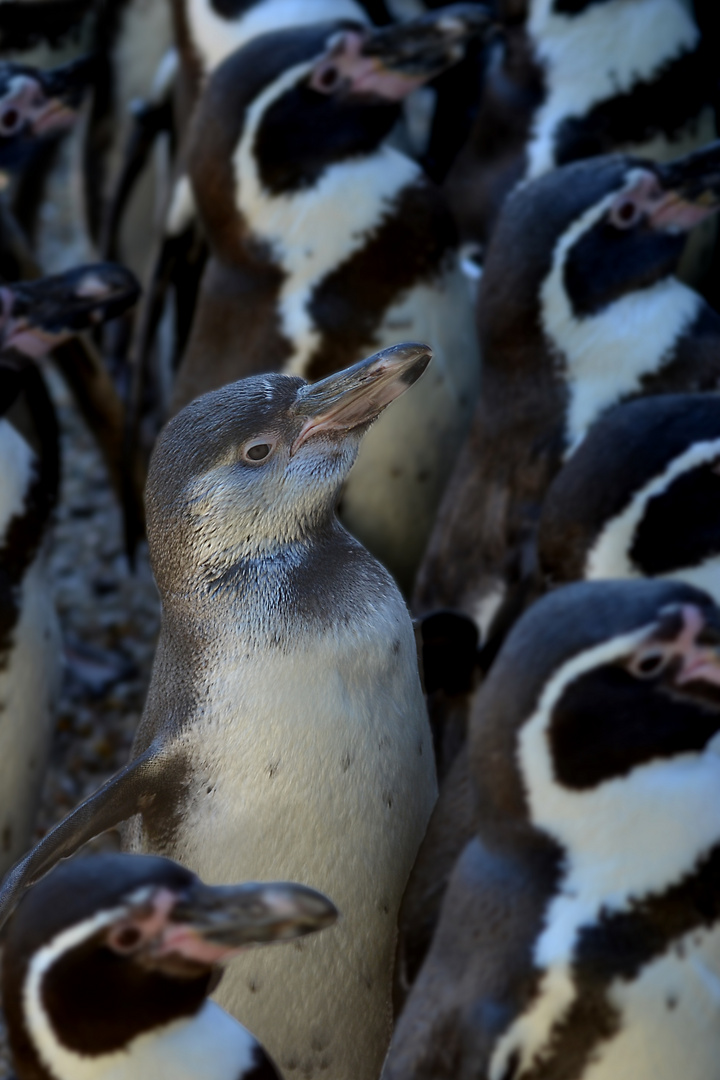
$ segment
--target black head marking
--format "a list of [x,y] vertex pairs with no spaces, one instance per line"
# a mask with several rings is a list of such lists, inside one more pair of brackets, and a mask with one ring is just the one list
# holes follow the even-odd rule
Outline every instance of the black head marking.
[[[698,444],[720,441],[720,401],[713,394],[660,395],[617,406],[597,422],[548,489],[539,529],[538,548],[543,571],[554,583],[580,578],[587,572],[588,555],[604,529],[630,506],[635,496],[670,467],[671,463]],[[687,469],[648,503],[626,553],[629,561],[642,575],[651,576],[693,566],[720,553],[720,476],[715,470],[717,460],[713,457]]]
[[[612,640],[656,624],[662,611],[685,604],[695,605],[713,625],[720,615],[707,594],[678,582],[611,582],[571,584],[542,598],[519,620],[504,644],[476,700],[471,720],[470,744],[472,772],[477,779],[478,819],[488,827],[506,820],[523,821],[527,813],[523,788],[516,764],[518,731],[535,714],[542,694],[550,679],[575,657]],[[688,713],[697,717],[698,740],[710,737],[704,715],[707,708],[717,730],[718,716],[712,696],[704,693],[698,707],[693,693],[686,687]],[[634,697],[635,685],[618,676],[618,689],[629,693],[628,699],[637,703],[653,684],[640,680],[642,687]],[[606,684],[605,703],[611,698],[614,673]],[[574,739],[579,753],[584,745],[581,736]],[[593,672],[604,668],[601,662],[585,677],[594,678]],[[578,725],[582,724],[583,712],[575,711]],[[611,763],[599,766],[606,772],[615,766]],[[617,755],[626,753],[620,739]],[[603,714],[607,725],[612,722],[606,710]],[[675,735],[668,735],[668,746]]]

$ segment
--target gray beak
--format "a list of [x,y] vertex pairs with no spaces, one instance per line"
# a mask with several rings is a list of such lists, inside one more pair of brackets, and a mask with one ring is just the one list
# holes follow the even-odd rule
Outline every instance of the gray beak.
[[337,909],[327,897],[311,888],[287,882],[253,883],[231,886],[208,886],[198,881],[174,906],[169,921],[192,927],[198,936],[209,942],[231,948],[238,948],[250,944],[292,939],[332,925],[338,917]]
[[310,438],[319,434],[341,435],[370,424],[394,400],[402,394],[420,378],[430,361],[432,354],[427,344],[405,343],[384,350],[352,366],[317,383],[302,387],[293,409],[294,414],[304,422],[291,448],[292,455]]
[[467,45],[472,39],[485,37],[493,28],[493,20],[488,8],[469,3],[460,3],[443,7],[426,15],[374,31],[369,34],[362,50],[364,56],[373,57],[386,69],[411,77],[431,78],[463,58]]

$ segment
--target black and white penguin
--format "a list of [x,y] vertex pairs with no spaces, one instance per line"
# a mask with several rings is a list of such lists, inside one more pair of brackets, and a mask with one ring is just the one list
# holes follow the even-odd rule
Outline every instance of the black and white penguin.
[[539,568],[549,584],[606,578],[671,577],[702,587],[720,603],[720,398],[714,394],[662,395],[617,406],[597,422],[551,484],[545,498],[538,531]]
[[436,362],[427,377],[367,437],[343,495],[341,518],[408,589],[425,545],[443,487],[468,426],[479,382],[479,364],[468,289],[458,264],[453,223],[438,192],[413,161],[387,144],[405,94],[462,55],[465,41],[488,27],[487,13],[477,5],[459,5],[444,13],[378,31],[335,24],[265,35],[234,54],[214,74],[196,112],[188,148],[188,169],[212,255],[203,277],[190,339],[178,373],[173,400],[175,410],[205,391],[244,375],[279,369],[314,381],[403,336],[431,342]]
[[712,58],[707,56],[690,4],[678,0],[501,0],[497,12],[506,33],[497,41],[486,74],[482,100],[471,136],[448,176],[446,189],[464,239],[487,243],[503,201],[519,180],[535,178],[555,167],[586,157],[620,151],[664,162],[713,141],[717,132],[713,107],[716,80]]
[[56,414],[36,361],[73,333],[122,310],[138,296],[135,282],[125,270],[101,264],[77,269],[55,277],[0,288],[0,530],[0,870],[5,871],[29,848],[37,805],[46,766],[61,671],[61,650],[48,567],[52,515],[58,496],[60,456]]
[[539,601],[512,630],[475,703],[470,740],[475,832],[453,873],[432,947],[397,1027],[383,1074],[384,1080],[504,1080],[609,1080],[623,1076],[643,1080],[703,1080],[714,1073],[720,1047],[720,829],[720,611],[706,594],[680,582],[586,582],[561,588]]
[[87,58],[74,61],[61,67],[44,71],[27,65],[5,61],[0,62],[0,171],[12,169],[24,163],[41,140],[54,137],[68,130],[73,125],[84,93],[93,75],[94,62]]
[[338,913],[330,901],[316,891],[285,882],[208,887],[180,865],[164,858],[123,855],[106,855],[75,860],[56,869],[24,898],[10,924],[3,952],[2,991],[10,1044],[19,1080],[144,1080],[279,1080],[279,1074],[256,1038],[207,998],[221,963],[252,945],[291,940],[333,924]]
[[407,344],[395,347],[311,386],[297,378],[272,373],[232,384],[194,401],[167,425],[154,448],[147,489],[148,541],[164,614],[151,684],[130,764],[42,840],[7,878],[0,896],[0,911],[7,911],[24,887],[90,836],[140,813],[124,840],[127,847],[173,856],[209,880],[232,880],[239,873],[261,879],[296,875],[333,898],[344,918],[334,931],[297,949],[258,951],[233,962],[217,999],[257,1035],[286,1077],[331,1075],[336,1080],[376,1080],[390,1038],[392,977],[400,900],[437,793],[432,745],[419,675],[413,627],[401,595],[387,571],[338,524],[333,506],[366,430],[383,409],[419,378],[430,360],[427,346]]
[[565,456],[581,441],[590,425],[610,407],[627,399],[653,394],[716,389],[720,375],[720,318],[699,295],[674,276],[688,230],[716,211],[720,186],[720,143],[665,165],[619,155],[590,159],[557,169],[515,191],[506,204],[489,248],[479,296],[478,323],[483,362],[483,387],[471,433],[444,499],[415,593],[418,613],[446,607],[457,608],[475,620],[483,641],[503,632],[538,586],[534,541],[542,500]]

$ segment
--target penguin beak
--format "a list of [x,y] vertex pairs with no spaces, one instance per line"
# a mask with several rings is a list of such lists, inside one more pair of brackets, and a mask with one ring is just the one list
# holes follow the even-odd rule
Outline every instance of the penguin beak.
[[291,457],[310,438],[321,434],[341,436],[373,422],[390,403],[402,394],[420,378],[431,360],[432,352],[426,344],[406,343],[391,347],[317,383],[301,387],[292,411],[304,422],[291,447]]
[[99,263],[76,268],[65,273],[0,288],[0,328],[4,348],[13,347],[30,355],[42,355],[67,337],[117,316],[137,301],[140,289],[134,275],[123,267],[110,263]]
[[9,146],[22,137],[40,138],[61,133],[72,125],[85,90],[92,80],[96,64],[92,58],[83,58],[64,66],[44,72],[19,65],[5,77],[6,91],[0,99],[0,148],[4,165],[15,164],[15,157],[23,157],[20,152],[13,156],[8,156]]
[[720,209],[720,139],[708,146],[667,164],[661,164],[654,167],[664,191],[663,195],[650,210],[649,219],[652,227],[682,231],[689,230]]
[[494,27],[489,10],[477,4],[462,3],[448,6],[413,20],[376,30],[343,32],[333,43],[330,53],[316,68],[311,79],[311,86],[320,92],[333,92],[341,87],[354,94],[369,95],[397,101],[445,70],[462,60],[471,41],[484,39]]
[[208,886],[198,881],[177,901],[169,915],[160,948],[154,952],[156,956],[178,953],[187,959],[213,963],[251,945],[290,940],[330,926],[338,919],[338,911],[328,898],[311,888],[287,882],[267,883],[249,883],[233,886]]

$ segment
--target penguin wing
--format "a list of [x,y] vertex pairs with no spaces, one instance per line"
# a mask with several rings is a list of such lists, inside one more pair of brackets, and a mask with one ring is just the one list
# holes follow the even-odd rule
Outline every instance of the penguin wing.
[[383,1080],[451,1080],[486,1077],[493,1050],[500,1036],[526,1007],[537,985],[532,957],[534,943],[540,931],[548,897],[548,883],[542,868],[525,858],[485,847],[476,837],[465,848],[453,872],[432,946],[397,1024],[383,1072]]
[[58,861],[75,853],[84,843],[136,815],[148,811],[159,798],[166,805],[173,805],[184,789],[186,772],[182,760],[176,751],[170,752],[163,746],[155,743],[104,784],[57,825],[10,870],[0,889],[0,927],[4,924],[25,890],[47,873]]

